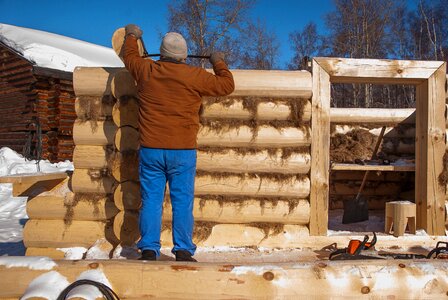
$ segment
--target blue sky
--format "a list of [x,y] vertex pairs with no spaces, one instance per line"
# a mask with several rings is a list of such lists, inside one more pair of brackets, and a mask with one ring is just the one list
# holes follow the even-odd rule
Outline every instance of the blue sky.
[[[63,35],[105,46],[110,47],[110,39],[113,32],[118,28],[130,23],[138,24],[144,31],[144,40],[149,52],[157,52],[160,43],[159,36],[167,31],[167,5],[169,0],[138,1],[130,0],[89,0],[0,0],[0,23],[2,23],[46,31]],[[291,0],[259,0],[250,16],[255,19],[259,18],[265,22],[269,30],[276,33],[281,46],[280,51],[281,61],[277,64],[283,69],[292,56],[288,39],[288,34],[295,30],[301,30],[309,21],[317,22],[320,33],[324,30],[323,16],[334,9],[332,0],[297,1]]]

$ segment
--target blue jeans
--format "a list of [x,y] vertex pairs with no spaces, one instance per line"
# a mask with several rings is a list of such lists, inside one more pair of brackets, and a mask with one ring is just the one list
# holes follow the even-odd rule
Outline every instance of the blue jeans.
[[152,250],[156,252],[157,256],[160,256],[160,239],[162,219],[162,211],[165,192],[166,182],[168,182],[172,207],[172,234],[174,246],[172,252],[183,250],[189,251],[193,256],[197,246],[192,241],[194,222],[193,214],[194,194],[194,182],[196,170],[196,150],[158,149],[141,147],[139,151],[140,160],[139,165],[142,205],[140,212],[139,226],[141,235],[141,238],[137,245],[140,250]]

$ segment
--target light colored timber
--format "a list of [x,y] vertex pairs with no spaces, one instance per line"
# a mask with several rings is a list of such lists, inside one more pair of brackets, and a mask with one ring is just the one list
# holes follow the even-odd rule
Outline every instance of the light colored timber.
[[73,86],[76,97],[85,96],[100,96],[111,95],[111,82],[114,74],[124,69],[125,68],[97,67],[76,67],[73,73]]
[[290,127],[277,130],[275,128],[267,126],[260,126],[255,137],[250,127],[242,126],[237,129],[230,129],[226,131],[218,133],[207,127],[203,127],[199,130],[198,137],[198,142],[199,146],[242,147],[298,147],[310,145],[311,141],[309,134],[309,128],[305,129],[301,129]]
[[[443,62],[433,61],[420,61],[398,60],[376,59],[361,59],[317,57],[313,59],[326,73],[330,75],[332,83],[359,83],[392,84],[420,84],[430,77],[443,66]],[[445,97],[445,89],[443,86],[443,94]],[[442,79],[445,80],[445,74]]]
[[[236,201],[201,200],[200,198],[195,198],[193,214],[196,221],[239,224],[248,223],[272,223],[293,224],[306,225],[309,221],[309,204],[308,200],[301,199],[269,201],[256,199]],[[170,201],[164,207],[163,216],[163,220],[172,221],[172,210]]]
[[138,98],[138,94],[137,85],[134,79],[129,72],[125,68],[115,74],[112,79],[111,86],[112,93],[115,98],[120,100],[124,97],[129,97]]
[[111,121],[98,121],[93,123],[88,121],[84,122],[77,119],[74,124],[73,131],[73,138],[75,145],[96,145],[101,146],[110,145],[114,143],[115,135],[118,129],[116,125]]
[[415,109],[389,109],[377,108],[373,109],[359,108],[331,108],[330,113],[330,121],[333,123],[363,123],[386,124],[398,124],[403,122],[410,123],[415,123]]
[[75,111],[78,118],[83,119],[91,119],[92,115],[99,119],[104,119],[107,117],[112,115],[113,101],[110,100],[110,95],[106,96],[96,96],[92,97],[88,96],[84,96],[76,97],[75,102]]
[[112,230],[107,226],[105,222],[97,221],[79,221],[75,220],[70,223],[72,224],[65,224],[63,220],[35,220],[31,219],[25,224],[23,232],[23,239],[25,247],[46,247],[55,248],[78,247],[84,247],[88,248],[94,244],[99,239],[107,237],[111,241],[115,241]]
[[405,164],[407,165],[402,164],[394,165],[395,164],[387,165],[366,165],[352,164],[336,163],[331,165],[331,170],[340,171],[368,171],[366,170],[373,171],[391,171],[400,172],[398,171],[407,172],[411,172],[415,171],[415,164]]
[[[266,150],[255,153],[241,154],[234,150],[230,149],[224,150],[217,152],[211,152],[198,150],[197,155],[197,169],[212,172],[253,173],[261,172],[264,173],[305,174],[309,172],[311,159],[309,153],[299,153],[293,152],[283,159],[281,149],[271,154]],[[74,157],[73,159],[75,168],[82,168],[95,169],[110,168],[114,177],[117,181],[127,181],[120,179],[123,175],[114,173],[124,171],[133,176],[123,176],[129,180],[138,180],[138,163],[132,155],[122,155],[119,153],[110,153],[102,146],[76,145],[74,152]],[[115,168],[111,167],[116,164]]]
[[69,220],[102,221],[113,218],[118,212],[118,211],[113,202],[106,197],[97,199],[83,199],[79,201],[75,201],[58,196],[37,196],[28,201],[26,208],[27,214],[30,219],[59,220],[67,219]]
[[125,126],[119,128],[116,133],[114,142],[115,144],[115,148],[119,151],[124,151],[135,150],[139,149],[140,143],[139,138],[139,134],[138,130],[133,127],[129,126]]
[[270,155],[267,150],[253,154],[247,154],[243,155],[233,150],[228,150],[224,152],[214,153],[210,153],[202,151],[197,151],[197,170],[212,172],[250,173],[271,173],[294,174],[307,174],[310,169],[311,159],[309,153],[293,153],[288,158],[282,159],[282,153],[279,149],[275,154]]
[[[410,127],[403,130],[399,130],[394,127],[386,127],[384,138],[415,138],[415,127]],[[368,128],[362,126],[346,125],[335,125],[332,134],[333,135],[338,133],[343,134],[347,134],[347,133],[356,129],[361,129],[369,131],[372,135],[379,136],[382,127]]]
[[[307,99],[311,97],[312,91],[312,85],[311,74],[306,71],[288,71],[266,70],[231,70],[234,78],[235,85],[235,89],[231,96],[248,96],[271,97],[297,97]],[[78,96],[86,95],[93,96],[99,96],[107,94],[111,94],[111,82],[116,73],[124,70],[124,68],[78,67],[74,73],[74,82],[75,94]],[[135,89],[134,92],[129,92],[134,96],[136,95]],[[212,70],[207,71],[212,72]]]
[[60,250],[57,248],[43,248],[45,247],[39,248],[34,247],[30,247],[26,249],[25,255],[28,256],[43,256],[48,257],[52,259],[64,259],[65,255],[64,251]]
[[[412,180],[414,176],[409,173],[387,172],[369,172],[367,177],[367,181],[371,181],[394,182],[401,182],[409,180]],[[339,171],[332,171],[330,175],[332,182],[341,181],[345,182],[350,181],[362,181],[365,171],[355,171],[351,172]]]
[[73,156],[73,163],[75,168],[94,169],[102,169],[108,167],[107,155],[107,151],[105,146],[80,145],[76,145],[74,149]]
[[16,175],[0,176],[0,183],[12,183],[13,188],[12,195],[16,197],[17,196],[28,196],[33,194],[37,191],[43,192],[44,191],[49,191],[58,185],[68,177],[67,172],[55,172],[51,173],[40,173],[24,174]]
[[[123,57],[122,48],[124,44],[125,38],[125,29],[126,28],[123,27],[119,28],[113,33],[111,41],[112,47],[116,54],[123,60]],[[142,43],[140,39],[137,40],[138,49],[140,56],[143,56],[144,50],[143,44]]]
[[[135,260],[104,260],[94,261],[84,260],[76,261],[54,260],[54,266],[44,270],[37,268],[25,268],[17,266],[8,267],[16,257],[7,257],[0,268],[0,275],[5,279],[0,282],[0,297],[21,297],[32,281],[42,275],[51,271],[59,273],[71,282],[87,271],[100,270],[111,284],[114,291],[123,299],[142,299],[150,297],[161,299],[345,299],[350,298],[355,299],[368,298],[381,299],[385,298],[408,299],[442,299],[446,297],[447,283],[446,262],[442,260],[418,261],[410,263],[406,260],[385,260],[326,262],[316,261],[281,263],[276,264],[268,263],[244,264],[201,263],[191,264],[183,262],[146,262]],[[428,268],[433,271],[428,273]]]
[[234,176],[228,176],[220,178],[216,178],[206,175],[204,176],[197,176],[195,180],[195,195],[241,195],[265,197],[279,197],[304,198],[308,197],[310,190],[310,181],[308,177],[304,177],[300,179],[293,179],[282,181],[276,181],[271,179],[259,177],[241,179],[240,177]]
[[120,183],[117,187],[114,192],[114,202],[116,207],[120,210],[138,210],[141,205],[140,186],[138,183],[131,181]]
[[330,148],[330,75],[320,66],[316,60],[313,60],[313,85],[311,135],[312,133],[311,154],[312,160],[311,165],[310,178],[312,183],[310,194],[310,203],[311,207],[310,218],[310,224],[309,226],[311,235],[326,235],[328,227],[329,189],[329,178],[330,160],[329,156]]
[[131,126],[138,129],[138,118],[139,108],[138,99],[131,97],[125,99],[122,96],[121,100],[118,100],[113,107],[112,116],[114,122],[118,127],[125,126]]
[[417,207],[417,228],[424,228],[429,235],[445,235],[445,189],[440,184],[438,179],[443,169],[443,159],[446,149],[445,139],[446,127],[445,107],[446,63],[443,63],[434,73],[416,88],[416,107],[417,111],[416,128],[416,151],[415,155],[416,165],[416,183],[415,196]]
[[73,173],[72,178],[71,187],[73,192],[78,193],[93,193],[108,194],[113,192],[114,188],[115,180],[111,177],[101,173],[101,172],[96,170],[82,169],[75,169]]
[[117,240],[119,240],[121,244],[126,246],[134,244],[140,238],[139,223],[139,216],[138,212],[124,210],[126,211],[120,211],[115,217],[113,221],[113,231],[115,236]]
[[[235,98],[234,103],[230,105],[225,104],[225,97],[223,101],[207,105],[203,105],[203,110],[202,117],[208,119],[229,119],[248,120],[254,118],[261,121],[272,120],[287,120],[291,118],[291,109],[287,102],[280,98],[275,102],[271,101],[258,103],[256,107],[256,114],[253,116],[251,112],[244,108],[242,100]],[[302,122],[309,122],[311,118],[311,105],[308,100],[303,108]]]

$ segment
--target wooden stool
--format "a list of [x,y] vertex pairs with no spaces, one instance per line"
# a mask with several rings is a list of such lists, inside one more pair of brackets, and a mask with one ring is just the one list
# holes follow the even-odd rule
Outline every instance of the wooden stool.
[[409,232],[415,234],[416,230],[416,204],[412,202],[408,201],[393,201],[386,203],[385,220],[385,232],[390,234],[393,225],[393,234],[395,237],[402,236],[404,233],[407,225],[409,225]]

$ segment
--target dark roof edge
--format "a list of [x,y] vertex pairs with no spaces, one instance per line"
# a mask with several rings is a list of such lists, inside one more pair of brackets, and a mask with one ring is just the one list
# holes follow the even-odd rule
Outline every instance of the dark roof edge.
[[73,81],[73,72],[64,71],[56,69],[41,67],[34,65],[33,68],[33,73],[36,75],[45,76],[60,79]]
[[23,59],[29,62],[30,64],[35,65],[35,62],[32,61],[24,57],[23,54],[18,51],[10,46],[1,41],[0,40],[0,45],[5,47],[5,48],[21,57]]

